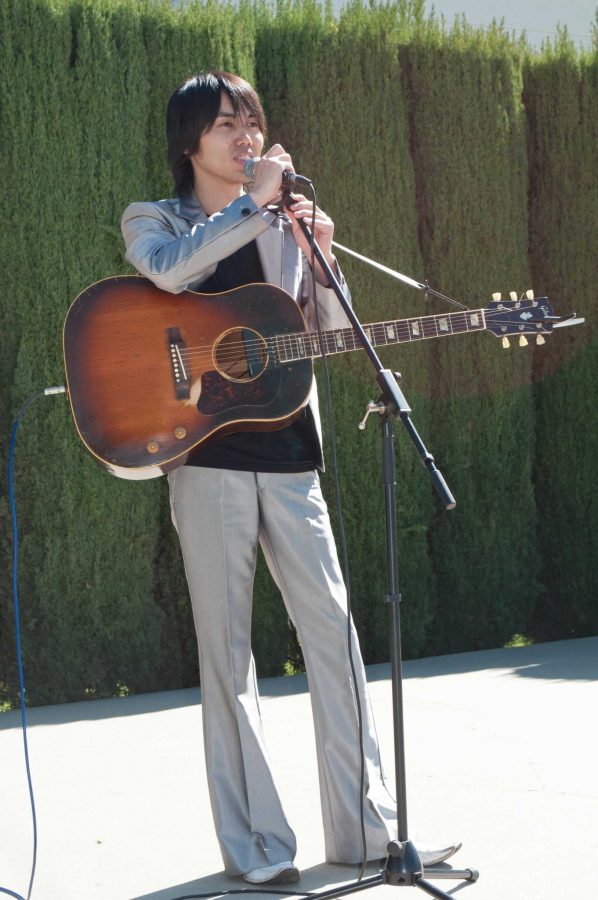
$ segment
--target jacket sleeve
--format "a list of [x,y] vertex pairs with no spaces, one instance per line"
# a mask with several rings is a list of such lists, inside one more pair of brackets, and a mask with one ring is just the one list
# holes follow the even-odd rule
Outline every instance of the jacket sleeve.
[[250,197],[244,195],[202,222],[191,225],[188,231],[181,234],[175,232],[165,204],[150,202],[132,203],[124,212],[121,223],[126,249],[126,259],[138,272],[151,280],[160,288],[177,294],[208,277],[221,259],[225,258],[268,228],[271,215],[257,206]]
[[[352,327],[333,289],[316,283],[316,296],[318,307],[318,314],[322,330]],[[306,258],[301,253],[303,265],[302,292],[300,304],[310,330],[317,330],[317,323],[315,303],[313,297],[313,282],[311,269]],[[335,273],[342,289],[344,295],[351,305],[351,295],[343,275],[337,264]]]

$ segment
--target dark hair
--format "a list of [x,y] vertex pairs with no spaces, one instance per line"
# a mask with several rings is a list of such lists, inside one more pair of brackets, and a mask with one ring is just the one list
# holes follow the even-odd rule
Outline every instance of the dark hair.
[[266,130],[265,114],[258,96],[250,84],[238,76],[224,71],[208,71],[189,78],[174,90],[169,99],[167,107],[166,125],[168,148],[168,164],[173,176],[175,197],[184,197],[193,191],[193,170],[189,157],[197,150],[201,136],[212,127],[220,109],[221,94],[224,90],[230,99],[234,111],[238,114],[245,111],[256,118],[262,132]]

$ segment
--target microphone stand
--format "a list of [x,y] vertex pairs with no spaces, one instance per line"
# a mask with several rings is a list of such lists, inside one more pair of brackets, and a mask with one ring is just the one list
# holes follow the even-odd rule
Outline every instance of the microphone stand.
[[[424,878],[424,872],[418,852],[408,835],[406,791],[400,614],[396,521],[396,484],[393,419],[400,418],[431,477],[433,485],[446,509],[455,508],[456,501],[409,417],[411,410],[398,384],[400,375],[384,368],[351,306],[344,295],[341,287],[307,225],[299,218],[298,224],[309,242],[318,261],[370,360],[376,371],[376,380],[382,394],[377,402],[368,404],[366,414],[359,427],[363,429],[368,416],[372,411],[382,416],[382,463],[385,504],[387,563],[387,593],[385,599],[388,604],[390,641],[395,765],[397,804],[397,826],[398,840],[388,843],[388,856],[381,872],[352,884],[318,894],[318,898],[333,898],[367,889],[378,884],[416,887],[441,900],[451,900],[450,895],[437,888]],[[472,882],[477,881],[479,874],[475,869],[426,869],[425,876],[434,879],[453,879]]]

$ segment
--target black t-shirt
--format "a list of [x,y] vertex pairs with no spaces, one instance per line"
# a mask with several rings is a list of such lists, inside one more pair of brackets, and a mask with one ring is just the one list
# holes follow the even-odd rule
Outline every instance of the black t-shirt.
[[[187,465],[260,472],[303,472],[315,469],[319,457],[317,437],[311,411],[306,407],[291,425],[277,431],[243,431],[209,439],[194,449],[187,458]],[[248,284],[265,281],[255,241],[251,241],[226,258],[220,261],[214,274],[196,289],[202,293],[218,293]]]

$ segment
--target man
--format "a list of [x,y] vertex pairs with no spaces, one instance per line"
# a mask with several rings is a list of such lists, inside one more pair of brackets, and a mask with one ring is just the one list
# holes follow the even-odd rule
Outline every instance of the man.
[[[396,837],[396,808],[384,782],[357,637],[352,625],[353,680],[348,657],[346,595],[317,472],[323,458],[315,382],[307,406],[292,424],[278,431],[249,431],[215,437],[195,449],[184,464],[169,475],[172,514],[182,548],[198,638],[206,761],[212,809],[226,871],[254,884],[297,882],[295,837],[284,812],[265,747],[250,639],[252,590],[258,541],[301,641],[310,687],[315,727],[327,861],[358,864],[363,856],[360,820],[360,759],[355,692],[359,695],[364,724],[365,780],[364,822],[368,859],[384,857],[388,841]],[[277,143],[262,156],[266,121],[258,96],[247,82],[230,73],[208,72],[186,80],[170,97],[167,113],[168,158],[174,180],[175,199],[133,204],[125,211],[122,224],[128,259],[140,273],[168,292],[190,289],[212,294],[250,283],[268,282],[283,288],[298,302],[310,327],[315,327],[309,247],[298,223],[303,219],[313,230],[328,264],[341,276],[332,251],[333,221],[319,208],[313,220],[310,200],[294,195],[286,215],[269,206],[280,201],[283,172],[294,169],[290,155]],[[318,264],[315,275],[321,327],[347,327],[347,321]],[[433,865],[457,850],[454,845],[439,851],[424,851],[422,862]],[[246,190],[245,162],[256,157],[254,183]]]

